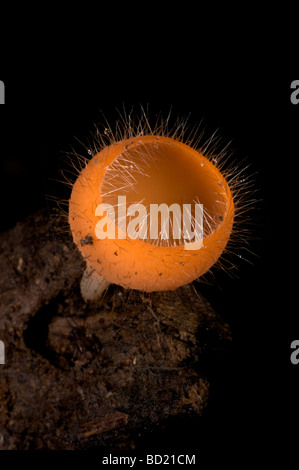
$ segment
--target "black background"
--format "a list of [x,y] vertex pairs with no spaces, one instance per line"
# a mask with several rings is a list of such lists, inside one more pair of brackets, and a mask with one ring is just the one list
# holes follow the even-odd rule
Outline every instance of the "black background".
[[[237,51],[223,50],[216,57],[213,50],[209,62],[198,54],[194,37],[187,49],[165,42],[165,47],[147,47],[141,43],[137,49],[128,44],[120,50],[114,48],[113,43],[103,41],[89,58],[81,49],[76,58],[76,46],[66,46],[60,51],[59,45],[52,54],[22,50],[14,61],[1,71],[0,79],[5,82],[6,104],[0,108],[1,129],[0,152],[0,169],[1,232],[42,207],[53,208],[46,195],[67,197],[67,190],[53,180],[60,179],[59,169],[65,166],[63,153],[69,151],[76,138],[84,141],[96,123],[103,123],[101,109],[110,123],[118,116],[114,108],[149,105],[149,109],[167,114],[171,105],[175,115],[190,115],[190,121],[195,124],[203,118],[209,132],[218,128],[221,135],[232,142],[236,159],[246,157],[254,173],[260,202],[252,215],[255,219],[256,227],[251,246],[256,255],[252,265],[240,261],[237,279],[232,279],[224,273],[217,274],[217,285],[203,286],[203,291],[215,307],[230,324],[233,332],[232,368],[223,372],[210,417],[195,423],[182,423],[182,437],[177,435],[177,428],[168,436],[149,437],[149,444],[177,450],[181,441],[183,450],[188,438],[193,448],[202,452],[204,448],[225,443],[223,456],[233,453],[236,447],[244,447],[246,456],[254,455],[257,449],[264,450],[265,459],[278,453],[288,453],[293,446],[282,447],[282,436],[290,433],[290,424],[298,420],[299,367],[290,363],[290,342],[298,338],[297,275],[297,178],[299,106],[290,103],[290,83],[297,78],[296,71],[286,71],[261,53],[258,57],[246,51],[241,59]],[[74,47],[71,58],[68,53]]]

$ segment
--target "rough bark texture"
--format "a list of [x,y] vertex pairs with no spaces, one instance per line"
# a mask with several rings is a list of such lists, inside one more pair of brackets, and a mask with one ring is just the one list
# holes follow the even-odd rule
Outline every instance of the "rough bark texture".
[[209,355],[221,355],[231,342],[229,327],[216,314],[206,300],[196,293],[192,286],[183,287],[176,291],[150,294],[134,291],[127,291],[117,286],[111,286],[100,304],[86,303],[81,298],[79,284],[84,268],[84,263],[68,232],[63,233],[61,217],[41,211],[0,236],[0,339],[5,343],[5,364],[0,366],[0,449],[83,449],[100,448],[113,449],[134,447],[134,437],[148,429],[155,429],[172,416],[201,416],[208,405],[209,387]]

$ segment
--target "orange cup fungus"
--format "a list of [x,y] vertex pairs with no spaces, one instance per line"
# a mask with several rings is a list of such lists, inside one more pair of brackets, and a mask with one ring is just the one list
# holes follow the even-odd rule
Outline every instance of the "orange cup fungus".
[[[73,186],[69,204],[69,222],[74,240],[86,262],[86,269],[81,282],[81,290],[85,300],[96,300],[111,282],[129,288],[142,290],[147,292],[172,290],[189,283],[203,275],[215,264],[225,248],[232,232],[235,214],[234,200],[228,182],[211,158],[207,157],[188,144],[168,136],[151,133],[114,141],[95,154],[81,171]],[[168,212],[169,216],[165,223],[162,218],[162,212],[158,212],[159,217],[156,221],[156,238],[151,231],[151,208],[160,209],[162,206],[181,208],[181,214],[190,215],[189,229],[177,216],[180,212]],[[191,234],[195,233],[196,220],[193,207],[197,202],[202,208],[201,243],[192,245]],[[141,204],[144,211],[141,217],[136,210]],[[134,237],[129,233],[130,223],[134,225]],[[174,236],[174,227],[183,229]],[[186,244],[186,232],[191,235]],[[99,237],[99,226],[102,230]],[[138,236],[138,230],[143,236]]]

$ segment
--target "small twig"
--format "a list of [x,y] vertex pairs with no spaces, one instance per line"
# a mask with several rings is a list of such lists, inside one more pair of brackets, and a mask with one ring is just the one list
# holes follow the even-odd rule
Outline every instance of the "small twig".
[[99,434],[110,431],[112,430],[126,425],[128,421],[128,415],[119,411],[112,413],[89,422],[85,423],[81,425],[82,433],[79,437],[87,437],[91,436],[95,434]]

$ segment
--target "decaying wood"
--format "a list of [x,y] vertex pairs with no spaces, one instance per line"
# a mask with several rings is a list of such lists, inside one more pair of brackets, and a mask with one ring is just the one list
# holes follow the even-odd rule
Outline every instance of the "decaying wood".
[[118,286],[111,286],[100,304],[85,303],[81,297],[79,284],[84,268],[84,263],[68,232],[63,232],[61,218],[42,210],[0,236],[0,338],[5,344],[5,365],[0,365],[0,448],[5,449],[62,449],[113,448],[131,442],[135,435],[152,426],[158,426],[172,416],[200,416],[207,407],[209,392],[209,355],[221,354],[231,341],[229,328],[216,314],[208,303],[189,286],[170,292],[147,294],[136,291],[127,291]]

